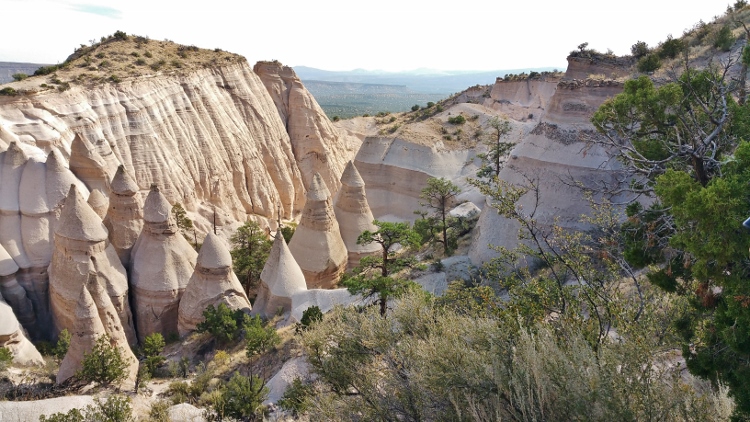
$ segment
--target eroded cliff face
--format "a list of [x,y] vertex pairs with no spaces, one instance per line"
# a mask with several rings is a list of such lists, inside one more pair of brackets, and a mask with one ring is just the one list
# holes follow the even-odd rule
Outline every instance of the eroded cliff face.
[[[181,72],[126,79],[118,83],[74,84],[64,93],[54,89],[32,90],[17,96],[0,96],[0,243],[19,268],[14,276],[33,304],[37,319],[24,315],[26,325],[50,327],[48,267],[54,255],[53,235],[64,197],[71,184],[75,184],[85,200],[94,188],[110,198],[122,192],[112,185],[120,165],[134,181],[135,200],[156,183],[171,204],[182,203],[200,230],[208,231],[215,210],[219,227],[252,218],[274,228],[278,219],[297,219],[305,202],[305,179],[311,179],[315,168],[337,183],[344,165],[355,154],[288,67],[263,67],[263,78],[281,81],[285,108],[283,113],[263,82],[243,60]],[[47,327],[42,336],[55,335]],[[110,206],[122,207],[115,199]]]
[[358,142],[341,134],[332,124],[311,94],[304,87],[292,68],[276,62],[260,62],[255,65],[254,69],[269,92],[276,106],[280,118],[289,134],[292,147],[306,187],[310,186],[314,174],[319,173],[332,194],[336,193],[341,185],[339,179],[347,162],[354,156],[359,146]]

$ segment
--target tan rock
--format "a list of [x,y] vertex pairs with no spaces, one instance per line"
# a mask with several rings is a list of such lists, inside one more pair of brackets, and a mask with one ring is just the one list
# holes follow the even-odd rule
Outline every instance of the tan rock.
[[128,295],[128,285],[126,273],[113,247],[107,243],[108,233],[100,218],[83,199],[76,187],[72,185],[62,210],[61,216],[55,232],[55,248],[49,270],[49,301],[56,332],[65,329],[71,330],[75,325],[74,313],[81,294],[81,287],[90,282],[89,277],[93,274],[99,284],[106,292],[120,321],[129,344],[134,345],[136,341]]
[[1,244],[0,245],[0,296],[4,297],[9,304],[19,321],[27,330],[35,328],[36,316],[31,302],[28,298],[25,289],[19,285],[16,278],[16,274],[19,268]]
[[231,310],[240,310],[250,313],[251,306],[243,288],[232,269],[232,259],[229,251],[218,236],[210,232],[204,240],[198,256],[195,270],[186,288],[179,305],[179,317],[178,328],[180,336],[184,336],[194,330],[203,319],[203,312],[210,304],[215,307],[224,302]]
[[319,288],[332,288],[346,269],[348,258],[348,253],[340,232],[333,209],[331,195],[320,175],[316,173],[307,193],[307,200],[303,209],[301,220],[289,244],[289,249],[302,270],[306,280],[308,289]]
[[365,256],[378,254],[382,249],[378,243],[373,243],[361,245],[357,244],[357,240],[360,234],[365,231],[377,232],[378,228],[373,223],[374,218],[367,201],[364,182],[353,162],[349,161],[341,177],[341,187],[334,201],[334,210],[342,238],[348,251],[348,268],[357,267],[361,258]]
[[97,215],[103,220],[107,213],[109,206],[109,202],[108,198],[103,195],[98,189],[94,189],[90,194],[87,202]]
[[132,293],[138,336],[142,342],[151,333],[160,333],[165,336],[178,332],[178,308],[184,291],[194,272],[198,255],[179,231],[171,213],[171,206],[156,185],[152,185],[151,190],[145,201],[143,214],[145,225],[132,250],[131,263],[131,279]]
[[113,155],[109,143],[102,139],[93,144],[85,137],[77,132],[71,144],[70,168],[77,177],[85,183],[91,189],[98,189],[102,191],[107,191],[109,183],[115,171],[118,161]]
[[13,362],[22,365],[43,365],[44,361],[42,357],[35,347],[27,338],[22,327],[19,323],[11,308],[0,294],[0,347],[6,347],[13,355]]
[[103,222],[109,231],[109,240],[114,247],[122,263],[126,268],[130,267],[131,252],[143,228],[143,204],[139,194],[139,187],[129,174],[123,165],[120,164],[110,184],[110,191],[109,208]]
[[[128,366],[126,370],[127,375],[121,387],[126,388],[133,388],[138,369],[138,363],[128,344],[121,327],[116,327],[119,321],[117,315],[113,313],[114,307],[111,303],[107,304],[108,296],[102,292],[95,293],[96,298],[105,301],[98,304],[89,290],[90,286],[100,291],[101,287],[96,274],[91,274],[86,285],[81,286],[74,312],[74,326],[68,328],[71,335],[71,341],[67,352],[61,364],[55,381],[59,384],[71,377],[81,368],[85,355],[92,351],[98,339],[107,335],[111,344],[117,347]],[[102,315],[107,321],[102,321]]]
[[291,312],[293,294],[299,291],[307,290],[304,274],[292,255],[280,231],[277,231],[272,248],[260,276],[261,281],[253,308],[253,313],[268,318],[273,317],[280,308],[285,313]]

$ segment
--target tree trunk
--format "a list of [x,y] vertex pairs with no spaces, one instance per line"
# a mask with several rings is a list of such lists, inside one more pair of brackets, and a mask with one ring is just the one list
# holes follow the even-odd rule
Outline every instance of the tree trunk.
[[387,302],[386,298],[382,297],[379,299],[380,305],[380,313],[381,317],[385,317],[387,309]]
[[442,204],[441,212],[442,218],[442,231],[443,235],[444,253],[447,257],[448,253],[448,246],[447,229],[446,216],[447,200],[443,199]]
[[702,186],[706,186],[708,182],[708,177],[706,174],[702,157],[694,155],[692,157],[693,167],[695,172],[695,176]]

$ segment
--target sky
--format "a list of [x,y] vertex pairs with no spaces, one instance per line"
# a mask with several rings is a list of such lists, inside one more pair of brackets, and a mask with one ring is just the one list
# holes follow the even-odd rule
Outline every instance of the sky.
[[421,68],[448,70],[488,70],[551,67],[565,68],[567,54],[583,42],[602,52],[612,49],[618,55],[628,54],[632,44],[639,40],[655,45],[669,34],[678,36],[701,19],[707,22],[725,12],[728,3],[720,1],[630,0],[626,2],[537,0],[527,1],[471,0],[446,2],[415,0],[379,0],[375,1],[337,0],[236,1],[224,0],[195,1],[151,0],[0,0],[3,18],[0,27],[0,60],[52,64],[63,62],[77,47],[118,31],[205,48],[219,48],[245,56],[251,64],[259,60],[277,60],[292,67],[302,65],[328,70],[350,70],[357,69],[403,71]]

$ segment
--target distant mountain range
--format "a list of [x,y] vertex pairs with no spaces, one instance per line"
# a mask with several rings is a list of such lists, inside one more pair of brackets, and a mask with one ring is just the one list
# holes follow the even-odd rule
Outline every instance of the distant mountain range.
[[399,72],[373,71],[361,69],[357,69],[350,71],[329,71],[303,66],[294,66],[295,72],[308,88],[308,81],[392,85],[403,85],[410,91],[420,93],[447,95],[453,93],[462,91],[471,86],[493,84],[497,77],[502,77],[507,74],[515,74],[532,71],[552,71],[553,67],[512,69],[489,71],[445,71],[429,69],[418,69],[411,71]]

